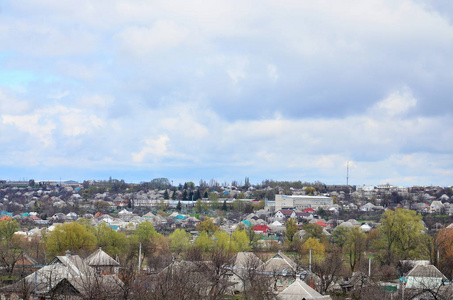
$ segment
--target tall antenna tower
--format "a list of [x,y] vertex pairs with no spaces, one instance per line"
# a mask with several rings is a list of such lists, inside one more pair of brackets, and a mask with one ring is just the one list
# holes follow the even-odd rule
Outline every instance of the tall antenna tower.
[[349,178],[349,161],[347,161],[347,177],[346,175],[347,186],[349,186],[349,182],[348,184]]

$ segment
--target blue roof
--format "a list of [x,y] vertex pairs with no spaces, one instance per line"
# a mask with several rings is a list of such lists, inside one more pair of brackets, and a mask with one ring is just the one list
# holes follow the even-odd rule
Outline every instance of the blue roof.
[[178,215],[174,218],[179,219],[185,219],[187,218],[182,215]]
[[247,226],[251,226],[251,222],[247,220],[242,220],[244,221],[240,221],[243,223],[247,225]]

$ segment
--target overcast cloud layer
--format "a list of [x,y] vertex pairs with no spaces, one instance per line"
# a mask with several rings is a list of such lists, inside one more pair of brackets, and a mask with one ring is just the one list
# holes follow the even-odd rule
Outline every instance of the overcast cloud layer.
[[434,7],[430,1],[153,1],[80,0],[74,1],[34,0],[10,1],[0,1],[0,179],[104,179],[111,177],[137,182],[165,176],[176,182],[214,178],[220,181],[242,180],[247,175],[254,184],[264,179],[316,181],[341,184],[346,182],[346,161],[350,162],[350,184],[451,185],[453,180],[453,10],[450,1],[438,1]]

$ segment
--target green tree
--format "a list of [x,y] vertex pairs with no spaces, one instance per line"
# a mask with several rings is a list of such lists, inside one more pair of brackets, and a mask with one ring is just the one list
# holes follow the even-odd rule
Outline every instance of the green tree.
[[179,199],[176,209],[179,211],[181,211],[182,207],[181,202]]
[[217,193],[211,192],[208,197],[211,205],[211,208],[215,209],[218,208],[219,203],[218,200],[219,197],[218,197]]
[[400,209],[396,209],[395,211],[387,210],[383,215],[380,221],[381,225],[379,228],[380,237],[376,240],[375,246],[383,263],[390,264],[399,259],[420,259],[424,258],[421,254],[421,244],[420,242],[423,237],[424,228],[421,215],[412,210]]
[[163,197],[165,200],[169,200],[169,194],[167,189],[166,188],[163,196]]
[[293,218],[289,218],[285,224],[286,229],[285,232],[286,241],[290,246],[293,241],[293,239],[298,230],[298,227],[296,219]]
[[30,179],[29,181],[29,185],[30,187],[34,187],[35,185],[35,180],[34,179]]
[[213,234],[214,242],[214,248],[217,252],[221,250],[226,252],[230,252],[236,246],[232,245],[230,237],[228,233],[224,231],[217,231]]
[[237,229],[232,233],[231,240],[234,241],[235,251],[246,251],[250,250],[250,240],[245,230]]
[[317,224],[304,224],[302,227],[302,228],[305,232],[304,239],[305,242],[308,238],[314,238],[319,240],[322,242],[324,241],[325,237],[324,231],[323,230],[321,226]]
[[183,229],[177,229],[169,236],[170,244],[170,249],[178,254],[188,249],[190,245],[190,234],[188,233]]
[[225,199],[222,206],[222,210],[224,211],[228,211],[227,210],[226,200]]
[[363,256],[363,254],[366,249],[366,242],[367,238],[365,233],[360,230],[362,229],[356,228],[352,228],[347,234],[347,238],[344,247],[346,253],[348,257],[350,267],[352,272],[354,272],[357,265],[361,260]]
[[19,230],[20,227],[18,222],[17,220],[9,219],[8,220],[0,221],[0,239],[10,241],[13,236],[15,232]]
[[205,218],[205,220],[201,222],[197,225],[196,230],[201,233],[202,231],[209,233],[207,234],[211,234],[221,229],[216,225],[214,223],[212,218]]
[[332,232],[330,239],[331,243],[340,247],[343,247],[348,237],[350,230],[348,227],[342,226],[337,226]]
[[175,190],[172,194],[172,200],[176,200],[177,198],[177,191]]
[[199,199],[196,201],[195,208],[196,212],[201,213],[202,211],[202,203],[201,199]]
[[51,256],[61,255],[65,253],[66,249],[77,253],[87,251],[92,251],[96,246],[96,239],[95,235],[91,232],[84,226],[76,222],[66,223],[57,225],[54,230],[47,235],[45,241],[46,248],[48,252]]
[[211,248],[212,242],[208,235],[206,231],[202,231],[199,236],[195,239],[194,246],[198,248],[203,252],[208,252]]
[[124,233],[118,232],[109,227],[104,223],[100,223],[95,229],[94,233],[97,240],[97,246],[100,247],[107,253],[113,257],[126,253],[128,250],[128,239]]
[[142,244],[142,251],[144,256],[146,257],[154,252],[155,248],[155,243],[159,236],[154,227],[149,221],[145,222],[139,223],[134,234],[137,238],[137,242]]

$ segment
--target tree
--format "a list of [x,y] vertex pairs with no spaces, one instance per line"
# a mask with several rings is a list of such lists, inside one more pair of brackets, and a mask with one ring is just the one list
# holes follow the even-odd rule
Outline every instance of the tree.
[[345,251],[348,256],[349,260],[349,264],[352,272],[354,272],[356,265],[361,261],[363,253],[366,249],[366,234],[358,228],[353,228],[347,233],[347,238],[345,244]]
[[178,254],[181,252],[185,251],[189,248],[190,244],[190,234],[188,233],[183,229],[177,229],[169,236],[170,244],[170,249]]
[[2,221],[0,221],[0,240],[7,240],[7,241],[11,240],[11,239],[16,231],[18,231],[20,227],[18,222],[17,220],[9,219],[8,220]]
[[319,279],[318,290],[321,294],[326,294],[328,290],[338,279],[343,272],[344,266],[343,255],[340,247],[335,247],[330,249],[332,250],[326,254],[326,258],[323,262],[314,261],[312,264],[312,271],[317,275]]
[[228,211],[227,210],[226,200],[225,199],[222,206],[222,210],[224,211]]
[[228,233],[224,231],[218,230],[220,231],[216,231],[213,235],[214,239],[214,250],[217,251],[231,252],[235,246],[233,241],[233,244]]
[[87,230],[86,227],[76,222],[66,223],[57,225],[54,230],[47,235],[45,241],[47,252],[52,256],[60,255],[64,254],[66,250],[71,250],[69,251],[79,253],[82,252],[90,252],[95,248],[96,244],[96,238],[93,233]]
[[109,227],[104,223],[100,223],[96,228],[89,226],[94,229],[94,233],[97,241],[97,246],[100,247],[107,253],[114,258],[117,255],[123,254],[128,251],[128,241],[126,236],[124,233],[118,232]]
[[317,239],[321,241],[324,241],[325,237],[325,235],[321,226],[317,224],[313,224],[309,223],[311,224],[304,224],[302,227],[302,228],[305,232],[304,238],[304,241],[311,237]]
[[177,198],[177,191],[175,190],[172,194],[172,200],[176,200]]
[[317,261],[321,261],[324,255],[325,249],[324,245],[317,239],[315,238],[309,237],[302,245],[301,250],[301,254],[305,256],[309,254],[311,248],[312,259]]
[[332,244],[336,245],[342,248],[345,244],[347,240],[350,230],[348,227],[342,226],[337,226],[332,232],[330,239]]
[[152,254],[155,251],[156,247],[156,242],[160,235],[157,233],[154,227],[149,221],[145,222],[139,223],[136,230],[134,234],[137,238],[137,242],[142,244],[142,252],[145,257]]
[[217,208],[219,203],[218,202],[218,198],[219,198],[217,194],[218,193],[212,192],[210,192],[208,197],[211,205],[211,208],[215,209]]
[[206,231],[202,231],[199,236],[195,239],[194,246],[198,248],[203,252],[208,252],[211,248],[212,241],[211,240],[208,235]]
[[201,213],[202,209],[202,202],[199,198],[196,202],[195,207],[196,212]]
[[205,218],[205,220],[199,223],[196,228],[199,233],[203,232],[203,231],[209,234],[211,234],[221,229],[216,225],[214,223],[212,218]]
[[286,229],[285,231],[286,243],[290,246],[293,242],[294,237],[298,230],[297,221],[293,218],[289,218],[285,224]]
[[178,202],[176,209],[179,211],[181,211],[182,205],[181,207],[181,202],[179,199]]
[[234,244],[236,248],[235,251],[246,251],[250,250],[250,241],[245,230],[237,229],[232,233],[231,239],[234,241]]
[[34,187],[35,185],[35,180],[34,179],[30,179],[28,184],[30,187]]
[[396,209],[395,211],[387,210],[383,215],[380,221],[382,225],[379,227],[380,236],[374,245],[379,252],[381,260],[386,264],[390,264],[397,259],[421,259],[420,247],[421,247],[420,241],[423,235],[424,228],[421,221],[422,219],[421,215],[416,213],[415,211],[403,209]]
[[169,194],[167,189],[166,188],[163,196],[163,197],[165,200],[169,200]]

